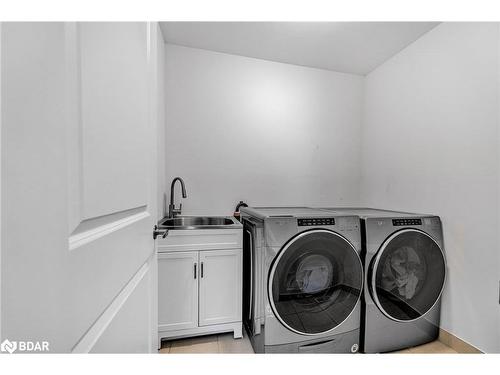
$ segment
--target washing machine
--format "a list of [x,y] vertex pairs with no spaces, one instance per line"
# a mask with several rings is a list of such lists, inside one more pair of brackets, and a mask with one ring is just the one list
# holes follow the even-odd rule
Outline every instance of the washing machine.
[[255,208],[241,208],[241,217],[244,228],[243,253],[244,260],[243,315],[244,324],[255,352],[260,353],[355,353],[359,350],[361,299],[363,279],[363,270],[360,256],[361,246],[360,220],[357,216],[331,214],[322,210],[303,207],[267,207]]
[[325,210],[333,214],[356,215],[361,219],[363,251],[362,255],[365,274],[361,322],[361,351],[367,353],[389,352],[419,345],[435,340],[439,334],[440,312],[440,299],[445,285],[446,275],[446,263],[441,222],[438,216],[365,208],[329,208]]

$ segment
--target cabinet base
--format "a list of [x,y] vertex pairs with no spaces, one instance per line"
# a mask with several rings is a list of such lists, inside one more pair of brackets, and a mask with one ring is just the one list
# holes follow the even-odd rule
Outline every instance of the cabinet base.
[[161,344],[162,340],[167,340],[183,338],[199,336],[221,333],[230,332],[232,331],[235,339],[243,337],[242,332],[242,321],[238,322],[228,323],[207,326],[197,327],[189,329],[185,329],[173,331],[160,331],[158,334],[158,350],[161,349]]

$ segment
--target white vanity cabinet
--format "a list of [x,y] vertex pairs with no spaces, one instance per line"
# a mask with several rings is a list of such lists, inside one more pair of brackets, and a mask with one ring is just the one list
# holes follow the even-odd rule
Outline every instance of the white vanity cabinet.
[[242,229],[195,229],[193,230],[171,230],[165,239],[158,239],[158,322],[159,347],[162,340],[232,331],[236,339],[242,336]]

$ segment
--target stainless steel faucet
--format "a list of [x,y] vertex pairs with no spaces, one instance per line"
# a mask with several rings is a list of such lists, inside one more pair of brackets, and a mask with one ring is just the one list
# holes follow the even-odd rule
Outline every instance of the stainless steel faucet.
[[174,190],[175,184],[178,180],[180,182],[182,191],[182,196],[183,198],[187,198],[187,196],[184,182],[181,177],[176,177],[172,180],[171,187],[170,196],[169,213],[168,215],[171,219],[181,213],[182,208],[182,204],[180,204],[179,208],[175,208],[174,197]]

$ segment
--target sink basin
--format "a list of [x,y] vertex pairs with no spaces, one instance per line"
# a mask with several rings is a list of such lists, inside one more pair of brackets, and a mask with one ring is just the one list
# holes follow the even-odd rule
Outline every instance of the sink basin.
[[183,216],[181,217],[169,218],[165,218],[160,221],[158,225],[160,228],[171,229],[205,229],[210,228],[215,229],[237,227],[241,225],[237,220],[231,217],[202,216]]

